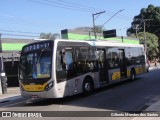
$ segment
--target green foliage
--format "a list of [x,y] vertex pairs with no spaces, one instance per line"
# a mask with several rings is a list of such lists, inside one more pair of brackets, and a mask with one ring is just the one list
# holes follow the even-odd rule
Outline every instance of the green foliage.
[[[148,55],[147,55],[150,60],[154,60],[153,59],[158,57],[158,52],[159,54],[158,48],[159,44],[158,46],[158,37],[154,34],[146,32],[146,36],[147,48]],[[144,32],[139,32],[137,35],[141,44],[144,44],[145,43],[144,38]],[[130,37],[136,37],[133,33]]]
[[60,38],[60,34],[56,33],[52,34],[53,33],[41,33],[40,36],[41,40],[42,39],[55,40],[56,38]]
[[132,23],[131,24],[131,29],[130,27],[127,31],[127,35],[134,34],[136,33],[136,28],[134,27],[138,24],[139,26],[137,30],[137,31],[141,32],[144,31],[144,24],[143,24],[144,22],[143,21],[145,20],[146,25],[145,27],[147,32],[156,34],[160,39],[160,7],[155,7],[154,5],[150,5],[146,8],[142,8],[139,15],[135,16]]
[[[95,25],[95,29],[96,33],[103,33],[104,29],[105,30],[101,25],[97,25],[96,27]],[[94,31],[94,28],[92,26],[92,31]]]
[[[159,46],[160,44],[160,8],[159,6],[155,7],[155,6],[150,4],[147,8],[142,8],[139,14],[140,15],[135,16],[132,23],[131,24],[131,29],[130,27],[127,31],[127,35],[129,36],[133,34],[136,35],[136,31],[137,33],[142,32],[144,31],[144,24],[145,26],[146,33],[147,32],[154,34],[158,37],[158,40]],[[157,40],[157,38],[153,35],[149,35],[150,37],[146,38],[151,40],[149,40],[150,42],[147,41],[148,50],[149,50],[148,52],[151,57],[156,56],[158,57],[158,53],[160,57],[160,46],[158,48],[159,48],[159,52],[157,49],[157,41],[156,41],[156,45],[152,43],[154,42],[154,40]],[[153,51],[153,52],[151,51],[152,49]],[[139,33],[142,34],[144,33]],[[144,35],[139,35],[142,36]]]
[[[85,31],[89,32],[89,31],[93,32],[94,31],[94,27],[78,27],[74,29],[76,30],[83,31],[87,32]],[[102,32],[106,29],[100,25],[96,25],[95,28],[96,33],[104,33]]]

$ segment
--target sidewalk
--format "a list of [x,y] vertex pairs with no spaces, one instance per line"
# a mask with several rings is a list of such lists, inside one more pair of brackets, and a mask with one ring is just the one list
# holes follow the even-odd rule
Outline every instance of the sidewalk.
[[7,93],[5,94],[0,94],[0,103],[11,101],[21,98],[20,92],[20,88],[18,87],[10,87],[8,88],[7,89]]
[[[160,112],[160,100],[156,102],[147,108],[145,111],[155,111]],[[160,116],[159,115],[159,117],[160,117]]]
[[149,69],[149,71],[155,70],[156,69],[160,69],[160,63],[157,64],[157,68],[154,66],[154,63],[151,63]]

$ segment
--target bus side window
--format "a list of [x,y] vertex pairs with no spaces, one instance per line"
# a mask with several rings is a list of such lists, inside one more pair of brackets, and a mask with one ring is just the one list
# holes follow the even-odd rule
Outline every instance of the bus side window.
[[67,71],[68,70],[72,70],[73,68],[73,60],[72,53],[68,51],[65,53],[64,59],[66,66]]
[[116,54],[114,57],[114,67],[116,67],[116,69],[119,65],[119,59]]
[[66,60],[65,55],[66,57],[65,52],[63,48],[61,52],[60,51],[61,55],[61,61],[62,69],[65,70],[66,68]]
[[57,51],[56,60],[56,70],[58,71],[62,71],[62,65],[61,60],[62,62],[61,58],[62,59],[61,55],[61,51]]
[[120,62],[119,63],[120,59],[120,58],[118,54],[119,54],[118,51],[118,49],[116,48],[108,48],[107,54],[108,66],[109,69],[115,69],[119,68]]

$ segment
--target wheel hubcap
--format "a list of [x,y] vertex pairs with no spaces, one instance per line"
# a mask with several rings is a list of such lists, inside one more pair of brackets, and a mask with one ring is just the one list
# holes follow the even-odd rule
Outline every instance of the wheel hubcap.
[[85,85],[85,89],[86,91],[90,91],[91,90],[91,86],[90,83],[86,83]]

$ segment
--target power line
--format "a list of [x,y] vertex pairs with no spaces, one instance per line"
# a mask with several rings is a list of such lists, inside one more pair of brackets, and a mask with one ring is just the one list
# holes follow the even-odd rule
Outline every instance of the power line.
[[[114,12],[109,11],[104,9],[96,8],[88,6],[75,3],[69,2],[62,0],[52,1],[54,0],[45,0],[39,1],[33,0],[29,0],[27,1],[33,2],[39,4],[45,5],[53,7],[57,7],[59,8],[71,10],[85,12],[94,12],[98,10],[101,10],[106,11],[107,15],[112,15]],[[126,19],[124,20],[129,19],[132,18],[127,16],[122,15],[118,15],[116,16],[122,19]]]
[[[97,39],[96,30],[95,21],[99,16],[101,14],[106,12],[104,11],[101,12],[93,14],[92,12],[93,23],[94,33],[95,39]],[[96,18],[93,16],[97,15],[97,17]]]
[[[73,5],[85,7],[93,10],[97,10],[95,11],[100,10],[104,11],[108,14],[113,15],[114,13],[114,12],[107,10],[93,7],[80,4],[70,2],[63,0],[58,0],[56,1],[61,1],[63,3],[72,4]],[[124,19],[129,18],[133,18],[128,16],[123,15],[116,15]],[[48,1],[49,0],[47,0],[47,1]],[[51,1],[52,0],[50,0],[50,1]]]
[[155,27],[159,26],[160,26],[160,25],[146,25],[149,26],[157,26]]
[[121,9],[123,10],[120,10],[115,13],[113,13],[115,14],[111,16],[101,27],[101,28],[107,23],[120,12],[121,12],[125,9]]
[[5,33],[1,33],[1,35],[13,36],[17,36],[28,37],[40,37],[38,36],[29,35],[17,34],[11,34]]
[[62,0],[56,0],[64,3],[65,3],[74,5],[84,7],[89,8],[95,10],[99,10],[97,9],[101,10],[103,9],[101,9],[89,6],[79,4],[66,1]]
[[158,29],[154,31],[154,33],[158,32],[160,29],[159,27]]
[[0,10],[1,11],[4,13],[1,15],[0,14],[1,18],[2,16],[1,21],[4,20],[9,20],[10,21],[11,20],[13,22],[18,22],[19,23],[20,22],[24,24],[30,24],[35,25],[39,25],[43,24],[38,22],[40,21],[36,21],[32,22],[34,21],[29,21],[23,18],[11,15],[11,14],[1,9]]
[[79,9],[78,7],[78,10],[75,6],[74,8],[72,7],[67,7],[66,5],[64,6],[63,4],[63,6],[51,4],[45,2],[41,2],[33,0],[28,0],[28,1],[40,4],[49,6],[56,7],[60,8],[73,10],[78,11],[89,12],[93,12],[91,10]]
[[127,29],[131,27],[129,26],[127,27],[116,29],[118,30]]
[[96,9],[94,8],[92,8],[88,6],[80,5],[75,4],[70,2],[67,2],[59,0],[59,2],[57,1],[58,2],[51,0],[42,0],[50,3],[52,3],[57,4],[63,6],[67,7],[65,6],[69,7],[74,8],[78,9],[76,8],[81,9],[85,10],[84,9],[87,11],[92,11]]
[[4,32],[8,32],[19,33],[34,34],[39,34],[41,33],[28,32],[18,31],[10,30],[0,29],[0,31]]

